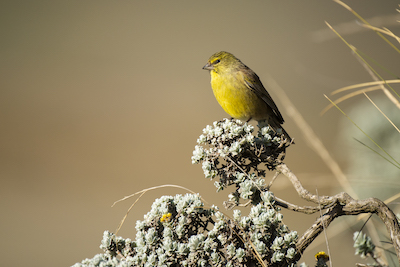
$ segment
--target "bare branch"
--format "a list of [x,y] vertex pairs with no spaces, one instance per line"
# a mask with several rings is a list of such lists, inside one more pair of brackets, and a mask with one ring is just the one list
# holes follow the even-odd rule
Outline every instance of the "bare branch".
[[279,206],[287,209],[290,210],[307,214],[311,214],[315,213],[319,211],[319,207],[305,206],[299,206],[288,202],[275,196],[275,204]]
[[322,209],[334,204],[334,206],[328,209],[299,239],[297,243],[297,248],[300,256],[308,246],[323,230],[323,224],[327,228],[335,218],[345,215],[358,215],[364,213],[376,214],[382,221],[385,225],[399,260],[400,262],[400,229],[398,221],[395,215],[387,205],[381,200],[374,198],[370,198],[363,200],[356,200],[352,198],[346,193],[340,193],[332,197],[326,196],[319,197],[308,192],[302,185],[296,176],[289,169],[286,164],[281,164],[276,168],[290,180],[300,197],[306,200],[318,204],[320,201]]

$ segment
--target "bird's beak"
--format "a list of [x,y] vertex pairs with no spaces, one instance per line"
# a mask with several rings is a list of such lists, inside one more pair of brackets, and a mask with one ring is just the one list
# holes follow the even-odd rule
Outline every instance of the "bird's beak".
[[212,66],[210,62],[206,62],[208,63],[201,69],[208,70],[213,70],[214,68],[213,64]]

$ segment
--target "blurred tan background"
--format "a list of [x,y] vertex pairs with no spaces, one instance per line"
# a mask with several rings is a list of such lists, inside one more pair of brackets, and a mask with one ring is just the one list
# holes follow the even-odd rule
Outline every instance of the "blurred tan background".
[[[339,123],[344,117],[334,108],[322,117],[318,114],[329,103],[323,96],[343,86],[372,80],[347,47],[327,29],[324,20],[334,26],[347,22],[357,27],[354,15],[332,1],[101,1],[1,1],[0,6],[0,76],[0,166],[1,250],[2,266],[68,266],[101,252],[99,248],[103,230],[114,231],[133,200],[129,200],[110,208],[114,201],[145,188],[165,184],[175,184],[187,187],[199,193],[210,202],[220,206],[228,191],[217,195],[213,183],[205,179],[200,165],[191,165],[191,155],[197,139],[206,125],[227,116],[215,100],[211,90],[209,73],[201,69],[211,54],[221,50],[232,52],[259,75],[262,81],[267,73],[275,79],[345,171],[347,166],[344,156],[350,148],[337,140]],[[288,151],[286,162],[312,193],[317,189],[319,194],[333,194],[341,190],[337,181],[322,161],[306,144],[303,136],[280,102],[275,92],[271,92],[286,121],[284,127],[297,142]],[[362,30],[346,36],[347,40],[395,71],[399,70],[399,62],[394,51],[371,31]],[[389,17],[387,27],[398,33],[399,29],[395,18],[398,1],[348,0],[349,4],[365,18]],[[352,266],[359,260],[352,247],[352,231],[360,229],[356,227],[347,232],[329,233],[332,257],[336,266]],[[119,235],[134,238],[135,221],[142,218],[155,198],[168,194],[187,193],[178,189],[159,189],[144,196],[131,212]],[[284,222],[301,234],[319,215],[306,216],[285,212]],[[273,191],[280,197],[302,205],[284,178],[280,177]],[[322,236],[303,258],[312,267],[315,252],[326,250]],[[346,111],[356,102],[365,100],[360,97],[341,104]],[[347,136],[353,145],[350,149],[370,152]],[[327,34],[328,39],[319,40],[320,33]],[[345,120],[342,127],[355,127]],[[334,224],[346,221],[339,219]]]

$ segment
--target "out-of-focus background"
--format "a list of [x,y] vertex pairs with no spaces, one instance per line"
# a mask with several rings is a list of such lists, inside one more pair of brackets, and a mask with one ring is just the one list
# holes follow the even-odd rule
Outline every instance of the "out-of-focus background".
[[[200,166],[191,164],[191,156],[198,137],[206,125],[227,116],[214,98],[211,90],[209,73],[201,69],[211,54],[221,50],[232,52],[259,75],[262,81],[269,74],[275,79],[345,172],[351,163],[348,157],[354,150],[366,154],[373,153],[353,140],[353,134],[341,135],[340,129],[355,129],[335,108],[320,117],[320,111],[329,103],[323,96],[343,86],[372,80],[345,44],[331,33],[324,21],[338,28],[349,42],[394,71],[399,69],[398,55],[374,33],[359,26],[354,15],[333,1],[137,1],[64,1],[1,1],[0,6],[0,182],[0,225],[2,266],[68,266],[101,252],[99,247],[104,229],[114,232],[133,200],[128,200],[110,208],[113,202],[125,196],[149,187],[165,184],[177,184],[198,192],[209,202],[221,206],[228,192],[217,193],[213,182],[205,179]],[[284,127],[297,142],[289,148],[285,161],[312,193],[333,194],[342,190],[331,172],[319,157],[308,145],[301,131],[290,117],[275,92],[270,92],[286,120]],[[352,266],[359,260],[352,247],[352,232],[361,227],[349,227],[356,218],[335,220],[336,231],[328,232],[332,259],[337,266]],[[364,17],[399,33],[397,10],[399,1],[349,0],[348,4]],[[155,198],[165,195],[184,194],[184,189],[164,188],[146,194],[133,209],[119,234],[124,237],[135,238],[135,221],[142,218]],[[311,225],[318,215],[300,215],[284,211],[284,221],[300,234]],[[303,204],[283,176],[271,190],[277,195],[294,203]],[[303,259],[312,267],[316,251],[326,250],[324,238],[320,237],[307,251]],[[360,96],[341,104],[344,111],[350,111],[358,103],[368,101]],[[377,157],[375,162],[387,169],[392,167]],[[380,184],[386,184],[379,173],[373,179]],[[375,91],[370,97],[378,97],[383,94]],[[383,106],[392,104],[386,101]]]

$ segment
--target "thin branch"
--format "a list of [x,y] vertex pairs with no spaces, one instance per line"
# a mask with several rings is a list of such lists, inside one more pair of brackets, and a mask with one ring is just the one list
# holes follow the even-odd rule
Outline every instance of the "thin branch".
[[305,206],[299,206],[288,202],[275,196],[275,204],[283,208],[290,210],[307,214],[311,214],[315,213],[319,211],[319,207]]

